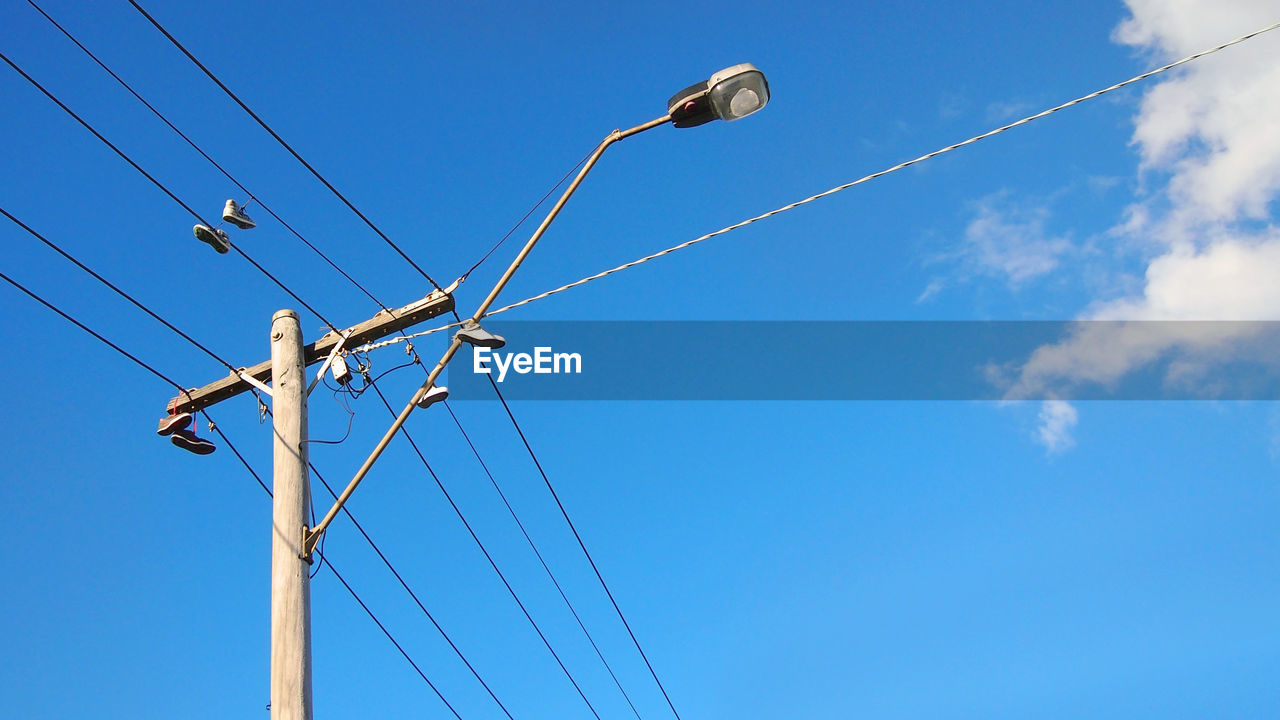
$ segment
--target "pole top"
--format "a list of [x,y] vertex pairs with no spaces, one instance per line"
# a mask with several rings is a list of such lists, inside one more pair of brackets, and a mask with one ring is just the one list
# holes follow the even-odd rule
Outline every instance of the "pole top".
[[289,309],[281,309],[274,314],[272,318],[272,323],[282,318],[291,318],[296,321],[299,317],[295,310]]

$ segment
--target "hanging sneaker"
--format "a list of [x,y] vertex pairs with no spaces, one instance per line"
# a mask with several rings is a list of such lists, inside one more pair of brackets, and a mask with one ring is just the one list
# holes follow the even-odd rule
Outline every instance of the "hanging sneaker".
[[185,412],[174,415],[169,415],[161,419],[156,433],[161,436],[166,436],[180,430],[184,430],[188,428],[192,422],[193,418],[191,413]]
[[438,402],[445,400],[449,395],[448,387],[443,386],[433,386],[417,403],[417,407],[424,409]]
[[456,333],[455,338],[477,347],[496,349],[504,347],[506,343],[505,339],[501,336],[490,333],[484,330],[477,324],[469,324]]
[[227,253],[230,248],[229,236],[223,230],[210,228],[202,224],[196,224],[193,229],[196,238],[214,248],[218,253],[223,254]]
[[233,224],[242,229],[251,229],[256,227],[256,223],[245,214],[242,208],[232,199],[228,199],[224,207],[224,211],[222,216],[224,220]]
[[196,436],[194,432],[188,429],[182,429],[173,431],[171,438],[172,444],[196,454],[201,455],[207,455],[216,451],[216,446],[210,441]]

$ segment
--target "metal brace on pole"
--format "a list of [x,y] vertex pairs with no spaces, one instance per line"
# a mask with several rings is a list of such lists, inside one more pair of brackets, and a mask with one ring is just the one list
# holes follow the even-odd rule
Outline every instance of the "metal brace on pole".
[[236,375],[241,379],[269,397],[273,397],[272,391],[270,387],[264,383],[258,380],[248,373],[246,368],[242,367],[236,370]]
[[334,359],[343,349],[350,335],[350,331],[342,331],[340,340],[334,346],[322,364],[316,376],[307,389],[307,394],[310,395],[320,381],[331,365]]

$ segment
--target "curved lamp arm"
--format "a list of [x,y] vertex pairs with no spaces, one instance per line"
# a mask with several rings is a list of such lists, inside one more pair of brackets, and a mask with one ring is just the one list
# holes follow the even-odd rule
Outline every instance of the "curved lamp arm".
[[[455,336],[445,353],[413,397],[400,413],[326,515],[314,528],[303,528],[302,558],[306,559],[310,557],[321,536],[407,419],[419,401],[434,385],[435,381],[456,353],[462,342]],[[618,141],[670,122],[672,118],[669,114],[626,130],[616,130],[603,140],[533,234],[472,316],[470,321],[475,324],[482,319],[515,273],[606,149]]]

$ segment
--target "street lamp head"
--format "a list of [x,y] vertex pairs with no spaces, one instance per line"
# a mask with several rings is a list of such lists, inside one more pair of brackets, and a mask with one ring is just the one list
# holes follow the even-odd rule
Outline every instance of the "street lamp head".
[[730,121],[744,117],[761,109],[769,100],[768,84],[763,74],[751,63],[743,63],[726,68],[712,75],[709,80],[693,85],[678,93],[669,100],[668,107],[673,124],[677,127],[691,127],[703,124],[718,118]]

